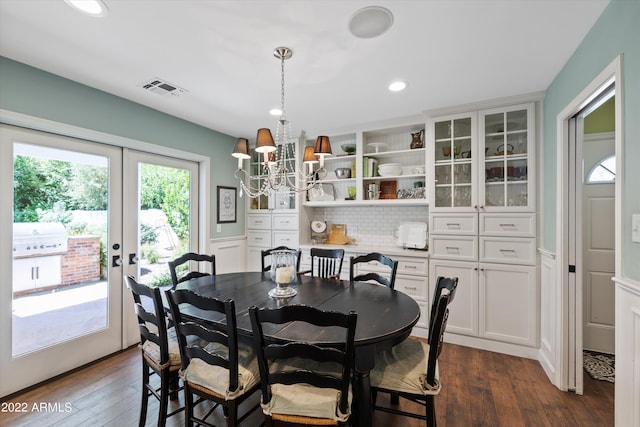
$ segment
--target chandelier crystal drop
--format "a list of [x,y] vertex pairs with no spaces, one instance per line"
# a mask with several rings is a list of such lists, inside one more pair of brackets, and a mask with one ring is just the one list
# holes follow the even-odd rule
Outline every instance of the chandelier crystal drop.
[[[281,61],[281,114],[276,124],[275,141],[269,128],[258,129],[256,137],[255,150],[257,157],[257,163],[250,164],[250,168],[254,168],[253,180],[250,173],[243,169],[243,160],[252,158],[249,147],[249,141],[245,138],[238,138],[233,150],[232,156],[238,158],[238,167],[234,175],[241,183],[240,196],[244,194],[251,198],[257,198],[273,191],[290,192],[305,192],[315,185],[315,177],[325,175],[324,162],[324,157],[332,155],[329,138],[325,136],[319,136],[314,147],[310,146],[305,148],[302,161],[302,168],[297,167],[295,155],[295,148],[298,144],[298,138],[293,136],[290,124],[286,116],[285,101],[285,81],[284,62],[293,56],[292,50],[286,47],[277,47],[272,54]],[[319,169],[314,171],[315,163],[319,163]],[[255,186],[251,181],[256,181]]]

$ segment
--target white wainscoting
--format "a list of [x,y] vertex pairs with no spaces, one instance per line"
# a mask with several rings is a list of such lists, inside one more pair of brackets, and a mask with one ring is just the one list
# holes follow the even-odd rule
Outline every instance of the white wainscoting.
[[246,245],[246,236],[239,236],[237,237],[233,237],[210,240],[210,250],[216,257],[216,273],[220,274],[245,271],[246,267],[246,254],[247,250]]
[[561,354],[559,347],[560,343],[560,321],[559,314],[562,309],[560,295],[556,281],[556,261],[555,254],[545,250],[539,250],[540,280],[540,347],[538,357],[539,362],[552,383],[557,387],[562,389],[561,372],[560,368],[561,364],[560,356]]
[[615,330],[615,427],[640,426],[640,371],[640,283],[629,279],[614,278],[615,286],[615,301],[616,307]]

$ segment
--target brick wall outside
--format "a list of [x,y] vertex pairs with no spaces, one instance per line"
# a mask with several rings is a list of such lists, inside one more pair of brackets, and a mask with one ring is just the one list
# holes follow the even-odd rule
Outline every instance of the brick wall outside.
[[100,277],[100,237],[96,236],[73,236],[68,238],[68,251],[62,256],[62,285],[72,285],[84,282],[98,280]]

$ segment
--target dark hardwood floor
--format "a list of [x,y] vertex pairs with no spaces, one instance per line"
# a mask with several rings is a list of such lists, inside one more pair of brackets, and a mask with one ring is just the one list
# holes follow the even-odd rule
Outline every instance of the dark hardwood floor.
[[[613,426],[614,384],[594,380],[584,374],[585,392],[582,396],[562,392],[551,385],[537,361],[453,345],[446,343],[440,359],[440,374],[444,389],[436,399],[436,412],[439,427],[502,426],[508,427],[525,426],[541,426],[602,427]],[[132,348],[101,361],[90,367],[79,370],[16,396],[7,401],[3,398],[2,411],[14,408],[14,412],[0,412],[0,426],[61,426],[66,427],[89,426],[110,426],[125,427],[138,425],[141,388],[141,366],[139,349]],[[375,427],[416,427],[425,423],[418,420],[376,412],[374,418]],[[156,425],[158,404],[151,398],[146,425]],[[259,409],[244,422],[244,426],[258,426],[263,419]],[[183,426],[183,413],[169,419],[168,426]],[[224,420],[220,414],[216,423],[224,427]],[[27,412],[15,412],[16,403],[20,409],[24,408]],[[254,404],[259,397],[257,393],[249,402]],[[409,403],[401,403],[404,408],[415,406]]]

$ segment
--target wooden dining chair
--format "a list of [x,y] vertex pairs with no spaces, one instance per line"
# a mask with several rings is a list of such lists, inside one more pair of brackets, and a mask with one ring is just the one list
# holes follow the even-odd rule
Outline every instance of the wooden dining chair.
[[[284,246],[281,246],[273,248],[264,250],[261,251],[262,261],[261,259],[262,265],[262,269],[261,271],[265,272],[270,271],[271,267],[270,258],[272,252],[279,250],[294,250]],[[297,250],[297,256],[296,271],[300,271],[301,250]],[[269,263],[267,263],[267,259],[269,259]]]
[[[438,367],[438,358],[442,350],[444,333],[449,313],[448,306],[451,295],[445,287],[441,293],[436,303],[435,317],[432,327],[429,331],[429,344],[417,339],[409,338],[394,347],[390,350],[381,352],[376,355],[375,366],[370,375],[373,404],[374,410],[425,420],[427,427],[436,427],[436,419],[434,397],[440,393],[442,387]],[[424,414],[402,410],[394,404],[387,406],[378,405],[377,400],[378,393],[388,393],[392,396],[397,396],[419,404],[425,408]]]
[[436,314],[437,307],[437,303],[442,292],[446,289],[449,293],[449,304],[453,301],[456,291],[458,283],[458,277],[447,278],[449,277],[438,276],[437,278],[431,305],[429,323],[428,325],[429,331],[432,329]]
[[[151,288],[143,284],[138,283],[132,276],[126,276],[125,281],[133,296],[140,334],[142,359],[142,401],[139,422],[139,426],[144,426],[146,421],[149,396],[153,396],[159,400],[158,426],[165,426],[167,418],[184,410],[183,406],[167,414],[169,397],[173,400],[178,399],[179,370],[181,366],[181,360],[178,342],[174,328],[167,330],[167,322],[159,288]],[[160,377],[160,387],[156,388],[150,381],[153,374]]]
[[[350,283],[357,281],[374,281],[389,288],[394,289],[396,276],[398,265],[398,261],[394,261],[388,257],[376,252],[356,257],[350,257]],[[380,265],[389,267],[389,273],[387,277],[375,272],[369,272],[358,275],[355,275],[356,265],[359,264],[369,264],[373,261],[376,266]]]
[[[357,314],[353,311],[348,314],[336,312],[323,311],[313,307],[301,305],[291,305],[274,309],[251,307],[249,311],[253,333],[255,350],[258,354],[262,393],[262,406],[267,427],[272,426],[275,421],[279,424],[307,425],[348,425],[351,403],[350,381],[354,356],[354,342]],[[312,337],[314,332],[319,333],[331,330],[337,331],[335,339],[331,336],[332,345],[315,345],[310,337],[308,341],[280,342],[265,339],[264,328],[272,328],[272,324],[284,324],[290,322],[298,322],[289,327],[304,327],[305,336]]]
[[299,272],[299,274],[310,274],[314,277],[329,278],[339,279],[342,268],[345,251],[342,249],[332,249],[310,248],[311,265],[311,269]]
[[[173,290],[179,283],[196,278],[216,274],[216,270],[215,255],[195,254],[197,253],[189,252],[173,260],[168,262],[168,264],[171,276]],[[200,270],[191,270],[191,262],[205,262],[210,264],[211,274]],[[180,267],[186,263],[186,272],[182,272],[183,268]]]
[[[206,420],[218,406],[222,407],[228,426],[237,426],[260,405],[257,404],[247,410],[242,416],[238,418],[238,406],[260,389],[260,376],[257,359],[250,339],[242,340],[237,335],[235,304],[233,300],[222,301],[214,298],[205,297],[188,290],[167,290],[165,294],[170,308],[171,316],[176,328],[181,356],[181,376],[184,384],[185,402],[185,425],[191,426],[194,422],[199,425],[211,426]],[[205,401],[213,401],[215,406],[199,418],[195,414],[194,407]],[[185,312],[196,313],[203,317],[185,316]],[[194,395],[199,398],[194,402]]]

